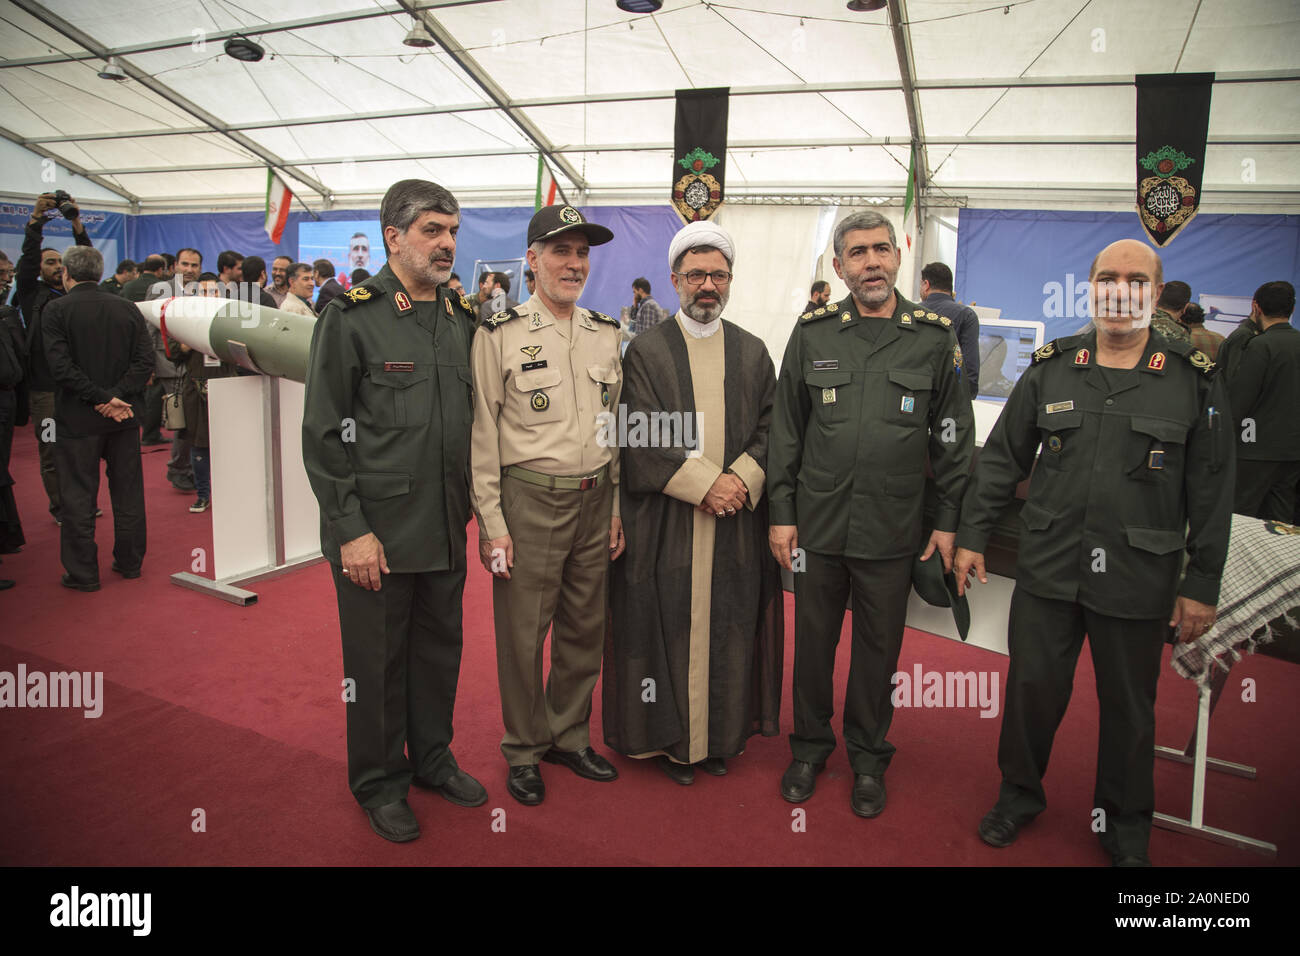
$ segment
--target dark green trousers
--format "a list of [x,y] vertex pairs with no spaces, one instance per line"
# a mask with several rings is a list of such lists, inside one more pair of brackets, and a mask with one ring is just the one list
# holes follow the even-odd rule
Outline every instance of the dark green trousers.
[[794,574],[795,604],[795,651],[793,685],[794,732],[789,737],[794,758],[815,764],[826,760],[836,747],[831,721],[834,711],[833,688],[834,661],[847,601],[851,598],[852,618],[851,652],[843,725],[846,748],[854,774],[883,775],[896,748],[885,739],[893,717],[892,680],[901,648],[911,579],[912,557],[882,560],[864,560],[806,552],[806,570]]
[[1155,735],[1154,705],[1167,620],[1129,620],[1102,615],[1073,602],[1041,598],[1017,587],[1012,596],[1009,624],[1010,661],[998,755],[1002,779],[997,809],[1018,822],[1025,822],[1044,810],[1047,804],[1042,784],[1055,734],[1069,704],[1076,665],[1086,632],[1095,670],[1100,722],[1094,806],[1104,812],[1104,830],[1097,833],[1104,848],[1113,854],[1146,855],[1154,806],[1153,778]]
[[451,752],[452,722],[462,648],[462,601],[466,572],[464,566],[450,571],[384,575],[378,592],[357,587],[331,563],[338,600],[345,676],[355,681],[355,700],[346,703],[349,788],[363,807],[373,809],[406,797],[413,774],[439,786],[459,769]]

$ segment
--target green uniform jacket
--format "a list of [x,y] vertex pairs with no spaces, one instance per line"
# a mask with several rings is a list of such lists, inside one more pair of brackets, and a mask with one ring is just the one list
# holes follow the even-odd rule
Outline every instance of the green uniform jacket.
[[468,458],[473,405],[469,352],[475,322],[458,294],[440,288],[437,302],[413,302],[387,264],[372,279],[332,300],[314,325],[306,383],[302,438],[304,465],[320,506],[322,552],[332,563],[340,562],[340,545],[372,531],[382,544],[390,571],[408,573],[449,569],[464,565],[466,542],[465,527],[469,519]]
[[[1287,322],[1274,325],[1245,341],[1236,357],[1233,371],[1227,378],[1227,387],[1235,423],[1236,453],[1238,459],[1256,461],[1295,461],[1300,459],[1300,331]],[[1245,420],[1253,421],[1253,427],[1246,427]]]
[[[959,377],[961,354],[949,321],[902,298],[895,290],[897,305],[891,318],[861,318],[851,297],[801,315],[789,339],[778,382],[770,438],[767,490],[771,525],[798,525],[798,546],[819,553],[865,559],[888,559],[914,554],[920,541],[927,450],[938,495],[935,530],[955,532],[973,450],[973,420],[969,391]],[[863,326],[879,322],[879,336],[872,342]]]
[[[1033,471],[1027,499],[1022,510],[1017,585],[1042,598],[1077,602],[1097,612],[1117,618],[1148,619],[1165,617],[1172,611],[1176,591],[1204,604],[1216,605],[1229,536],[1235,469],[1225,389],[1208,357],[1185,342],[1171,341],[1153,332],[1127,387],[1111,393],[1096,360],[1096,332],[1056,340],[1040,348],[1011,394],[981,453],[964,501],[957,546],[982,553],[999,514],[1011,500],[1017,484]],[[1190,558],[1181,590],[1177,587],[1184,549]]]

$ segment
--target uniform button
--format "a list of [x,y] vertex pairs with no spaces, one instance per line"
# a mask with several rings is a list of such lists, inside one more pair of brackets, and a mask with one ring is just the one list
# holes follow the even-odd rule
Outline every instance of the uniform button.
[[1114,400],[1110,398],[1109,398],[1105,400],[1105,405],[1110,406],[1114,404]]

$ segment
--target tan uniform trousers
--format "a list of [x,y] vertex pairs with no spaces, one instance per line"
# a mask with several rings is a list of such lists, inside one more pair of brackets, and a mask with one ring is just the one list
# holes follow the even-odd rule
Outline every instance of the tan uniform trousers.
[[[551,490],[505,475],[502,479],[502,506],[513,544],[515,561],[510,580],[493,580],[493,600],[499,682],[505,731],[501,747],[510,767],[537,764],[549,749],[574,752],[588,747],[592,694],[600,672],[605,629],[610,522],[614,489],[607,477],[598,487],[586,490]],[[550,675],[543,686],[543,648],[549,629],[551,633]]]

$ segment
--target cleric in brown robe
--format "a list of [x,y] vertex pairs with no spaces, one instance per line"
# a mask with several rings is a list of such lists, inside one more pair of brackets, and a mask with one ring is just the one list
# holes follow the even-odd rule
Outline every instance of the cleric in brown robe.
[[603,715],[606,743],[621,754],[654,759],[678,784],[692,783],[695,763],[714,776],[726,773],[725,759],[741,755],[751,734],[777,735],[783,662],[783,598],[777,566],[767,546],[767,504],[763,496],[769,427],[775,391],[775,371],[764,341],[721,317],[729,296],[734,247],[731,238],[717,226],[703,221],[689,224],[672,240],[669,257],[681,307],[676,316],[637,336],[625,353],[622,403],[607,423],[607,439],[622,446],[621,508],[627,551],[612,567],[612,627],[606,638],[603,686]]

